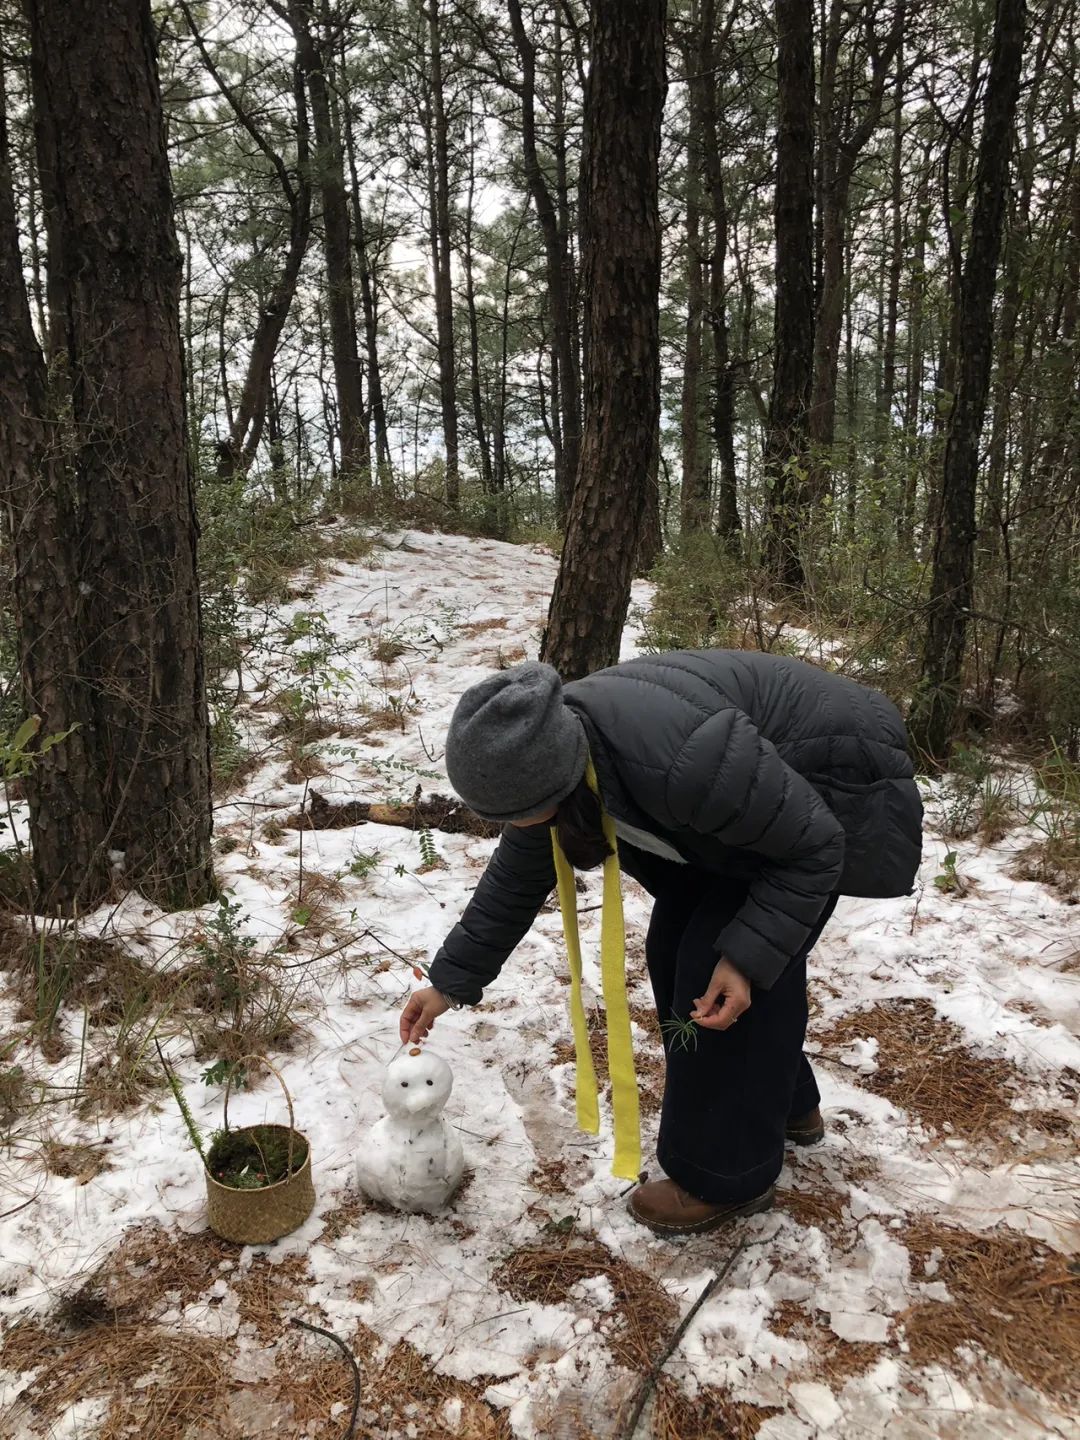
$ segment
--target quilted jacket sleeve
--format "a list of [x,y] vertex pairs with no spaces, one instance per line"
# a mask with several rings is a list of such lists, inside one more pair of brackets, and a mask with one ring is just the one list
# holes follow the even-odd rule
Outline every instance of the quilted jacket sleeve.
[[430,968],[430,984],[448,997],[466,1004],[478,1004],[484,988],[496,978],[507,958],[527,933],[556,882],[549,826],[542,825],[523,829],[507,826],[463,915],[437,953]]
[[747,849],[768,861],[753,882],[746,902],[716,940],[715,948],[754,984],[768,989],[802,947],[839,882],[844,860],[844,830],[808,782],[785,764],[772,744],[761,736],[745,714],[732,706],[708,718],[691,733],[676,758],[667,781],[666,802],[676,823],[713,835],[728,847]]

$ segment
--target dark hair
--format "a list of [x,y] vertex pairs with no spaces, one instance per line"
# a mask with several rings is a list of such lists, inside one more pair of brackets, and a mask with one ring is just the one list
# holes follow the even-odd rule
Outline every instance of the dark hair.
[[577,786],[557,807],[555,826],[560,847],[570,864],[577,870],[591,869],[600,865],[613,853],[603,832],[601,804],[583,776]]

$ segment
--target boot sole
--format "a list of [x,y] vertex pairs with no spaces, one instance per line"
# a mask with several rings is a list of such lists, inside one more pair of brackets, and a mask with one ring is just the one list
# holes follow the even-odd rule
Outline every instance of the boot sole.
[[820,1143],[825,1137],[825,1128],[822,1126],[814,1130],[798,1131],[789,1130],[785,1132],[786,1141],[797,1146],[810,1146]]
[[649,1219],[639,1214],[634,1205],[632,1196],[629,1206],[632,1215],[638,1222],[654,1233],[665,1236],[689,1235],[706,1233],[722,1227],[738,1219],[765,1212],[773,1207],[775,1191],[771,1186],[768,1192],[739,1206],[726,1209],[717,1215],[692,1224],[678,1224]]

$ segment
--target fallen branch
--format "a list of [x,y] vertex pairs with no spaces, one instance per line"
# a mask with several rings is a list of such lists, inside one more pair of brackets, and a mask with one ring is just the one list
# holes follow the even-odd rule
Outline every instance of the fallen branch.
[[707,1285],[673,1334],[664,1350],[640,1385],[626,1423],[618,1433],[617,1440],[633,1440],[646,1404],[666,1363],[677,1348],[697,1313],[724,1280],[745,1248],[746,1241],[738,1244],[728,1257],[721,1269]]
[[437,830],[451,834],[466,834],[486,838],[496,838],[501,832],[502,826],[479,818],[458,800],[438,795],[431,795],[401,804],[390,804],[382,802],[352,801],[333,803],[317,791],[310,791],[305,808],[285,820],[287,828],[302,830],[348,828],[368,823],[396,826],[417,830]]

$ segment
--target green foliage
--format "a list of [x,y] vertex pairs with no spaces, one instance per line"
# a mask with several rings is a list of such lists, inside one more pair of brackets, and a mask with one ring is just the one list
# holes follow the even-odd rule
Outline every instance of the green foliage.
[[211,1174],[222,1184],[235,1189],[260,1189],[277,1183],[300,1170],[307,1158],[308,1148],[305,1139],[294,1132],[291,1139],[291,1167],[290,1165],[290,1134],[275,1126],[257,1125],[238,1129],[218,1131],[213,1137],[206,1163]]
[[381,853],[377,851],[369,853],[358,853],[353,856],[348,866],[348,874],[357,879],[365,879],[375,870],[381,859]]
[[217,998],[226,1005],[235,1005],[244,995],[246,973],[257,944],[253,937],[243,934],[241,926],[243,911],[239,902],[230,901],[227,895],[222,895],[214,913],[199,933],[194,946],[202,961]]
[[426,826],[417,831],[419,847],[424,868],[429,869],[436,868],[442,864],[441,858],[436,847],[431,831]]
[[237,1090],[244,1088],[247,1076],[243,1063],[220,1058],[203,1070],[202,1077],[204,1084],[209,1087],[222,1087],[231,1080],[232,1089]]
[[205,1167],[207,1159],[202,1136],[177,1078],[158,1046],[158,1052],[165,1075],[194,1149]]
[[643,648],[653,651],[734,644],[736,631],[733,615],[738,600],[745,592],[745,576],[740,565],[714,536],[702,534],[683,537],[660,557],[650,577],[656,586],[652,606],[643,618],[642,637]]
[[934,885],[940,892],[948,894],[961,895],[965,892],[966,887],[957,869],[957,863],[958,857],[956,851],[949,851],[942,861],[942,870],[934,879]]
[[243,744],[241,734],[232,711],[223,705],[212,711],[210,726],[211,769],[215,793],[225,793],[246,771],[252,760],[252,751]]

